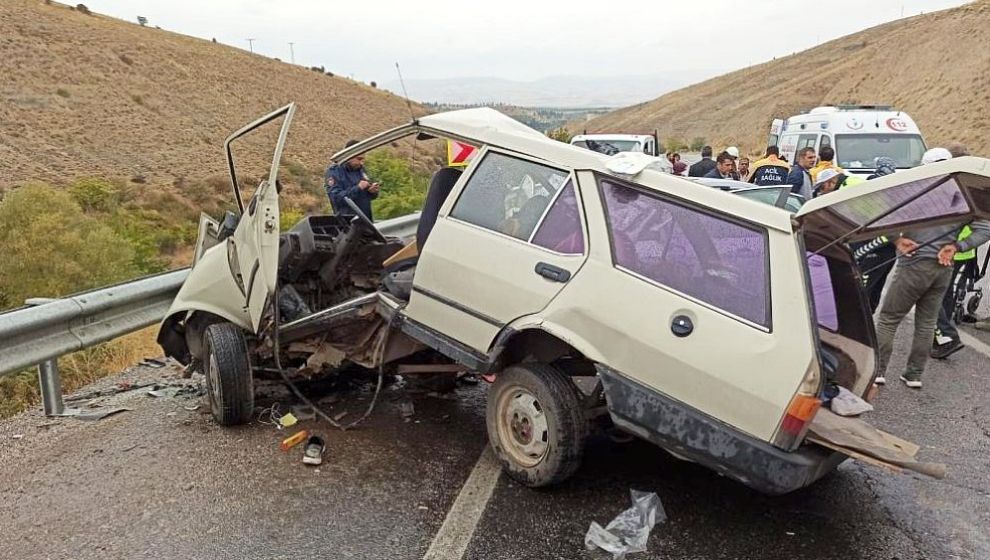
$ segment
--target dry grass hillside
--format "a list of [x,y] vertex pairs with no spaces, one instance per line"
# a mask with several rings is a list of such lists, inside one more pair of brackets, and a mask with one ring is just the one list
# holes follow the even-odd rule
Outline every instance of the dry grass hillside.
[[879,26],[823,44],[812,49],[738,71],[669,93],[649,102],[622,109],[574,127],[597,132],[635,131],[659,129],[662,137],[689,141],[700,136],[716,148],[733,144],[752,154],[763,151],[771,118],[786,117],[819,105],[839,103],[886,103],[909,113],[920,126],[929,145],[942,145],[955,139],[966,144],[974,154],[990,156],[990,23],[990,0],[981,0],[961,7],[909,18]]
[[[404,99],[360,83],[295,66],[228,46],[94,14],[88,15],[63,5],[36,0],[2,0],[0,10],[0,190],[31,181],[62,183],[86,176],[122,179],[141,189],[183,189],[183,185],[212,178],[216,185],[225,170],[221,144],[226,134],[255,118],[292,100],[299,104],[284,160],[314,171],[325,167],[329,155],[351,137],[362,137],[409,120],[409,110]],[[239,154],[248,164],[270,159],[271,142],[249,141]]]

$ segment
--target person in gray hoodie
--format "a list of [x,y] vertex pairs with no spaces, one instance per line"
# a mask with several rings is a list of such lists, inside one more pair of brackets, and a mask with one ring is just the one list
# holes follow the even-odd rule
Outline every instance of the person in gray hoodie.
[[[990,221],[974,220],[969,224],[972,234],[963,241],[957,240],[963,225],[942,225],[905,232],[891,238],[898,254],[897,261],[890,278],[876,318],[879,375],[875,383],[883,384],[897,328],[911,308],[915,308],[914,335],[906,369],[900,378],[908,387],[921,389],[921,379],[929,354],[941,301],[951,281],[954,254],[977,247],[990,240]],[[923,164],[951,158],[951,154],[943,148],[934,148],[925,153]]]

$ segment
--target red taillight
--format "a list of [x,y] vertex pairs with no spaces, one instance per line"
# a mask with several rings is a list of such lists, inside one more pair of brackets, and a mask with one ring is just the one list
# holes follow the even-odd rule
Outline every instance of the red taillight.
[[811,422],[821,405],[821,401],[818,397],[818,392],[821,376],[816,362],[811,363],[799,389],[788,405],[779,429],[773,439],[773,444],[777,447],[790,451],[797,447],[803,438]]
[[794,436],[800,435],[822,404],[819,398],[802,395],[796,395],[792,400],[789,406],[781,427],[782,430]]

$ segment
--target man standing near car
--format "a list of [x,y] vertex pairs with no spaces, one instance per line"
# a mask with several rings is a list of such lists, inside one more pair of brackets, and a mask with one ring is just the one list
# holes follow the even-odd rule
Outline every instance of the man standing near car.
[[702,148],[701,153],[702,159],[689,167],[688,174],[689,177],[703,177],[716,167],[716,162],[712,160],[712,147],[707,145]]
[[[369,220],[373,220],[371,201],[378,197],[380,185],[370,179],[364,167],[365,156],[361,155],[352,158],[341,164],[332,163],[328,168],[325,174],[325,188],[335,215],[353,215],[354,213],[350,206],[345,202],[345,198],[350,198]],[[349,140],[345,146],[347,148],[357,144],[357,140]]]
[[798,151],[795,157],[795,165],[791,170],[787,178],[787,184],[791,185],[791,192],[802,196],[806,200],[811,200],[813,191],[813,185],[809,171],[815,164],[816,157],[815,150],[810,147],[805,147]]
[[704,178],[725,179],[734,179],[733,171],[735,166],[735,161],[728,152],[722,152],[717,157],[716,166],[705,175]]
[[[951,282],[954,256],[958,253],[968,251],[990,240],[990,221],[975,220],[969,224],[972,234],[964,240],[957,240],[962,226],[956,225],[933,226],[891,237],[898,254],[897,261],[889,280],[876,319],[876,331],[878,346],[878,384],[885,384],[885,373],[892,351],[894,337],[900,323],[911,309],[915,308],[914,335],[905,373],[899,377],[908,387],[921,389],[921,379],[930,352],[938,314],[943,297]],[[934,148],[925,153],[922,163],[931,163],[951,158],[951,154],[943,148]]]

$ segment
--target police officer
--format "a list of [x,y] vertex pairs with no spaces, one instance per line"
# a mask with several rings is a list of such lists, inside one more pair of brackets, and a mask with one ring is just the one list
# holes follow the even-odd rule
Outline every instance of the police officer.
[[[364,167],[364,155],[358,155],[341,164],[331,164],[327,170],[324,178],[326,191],[335,215],[354,215],[353,211],[344,199],[349,197],[369,220],[373,220],[371,201],[378,197],[380,187],[379,183],[371,181]],[[349,140],[344,148],[358,144],[356,140]]]

